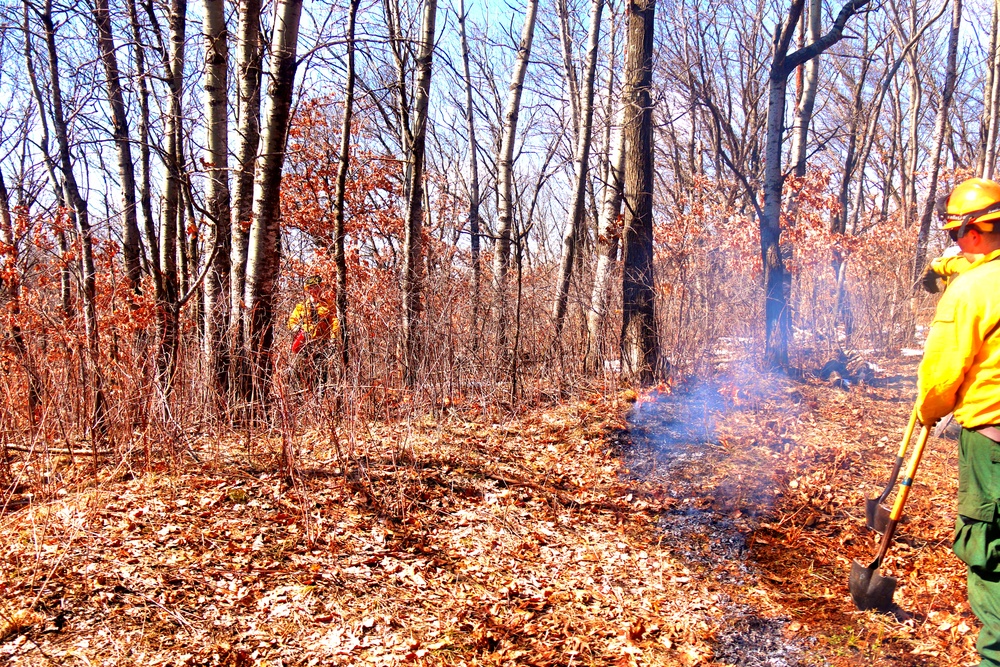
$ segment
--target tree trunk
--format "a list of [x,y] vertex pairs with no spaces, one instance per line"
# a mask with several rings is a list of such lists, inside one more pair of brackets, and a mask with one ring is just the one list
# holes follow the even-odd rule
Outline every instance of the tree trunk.
[[506,355],[508,346],[507,325],[507,288],[513,214],[513,157],[523,84],[531,52],[538,0],[528,0],[520,44],[514,66],[504,118],[500,152],[497,165],[498,227],[494,263],[494,284],[498,302],[498,349],[501,356]]
[[473,349],[477,349],[479,341],[478,325],[480,309],[480,289],[481,275],[480,252],[480,227],[479,210],[480,198],[478,164],[478,146],[476,138],[473,99],[473,86],[469,61],[469,49],[466,31],[466,12],[463,0],[459,0],[459,24],[466,103],[465,108],[465,118],[468,132],[469,152],[469,187],[468,218],[473,278],[472,293],[471,341]]
[[226,339],[231,305],[229,296],[231,259],[230,228],[231,223],[228,160],[228,116],[227,111],[228,75],[228,32],[225,19],[225,0],[204,0],[204,28],[206,73],[205,84],[207,152],[206,167],[208,174],[207,209],[214,231],[213,237],[215,248],[209,258],[211,265],[205,282],[205,350],[217,395],[221,399],[227,395],[229,383],[229,358]]
[[261,66],[262,52],[260,34],[260,20],[261,0],[240,0],[237,55],[238,96],[237,101],[238,142],[231,209],[231,278],[230,287],[231,309],[231,325],[234,337],[231,347],[234,379],[238,377],[242,387],[244,376],[242,349],[243,345],[243,307],[247,265],[248,235],[251,226],[255,176],[260,140]]
[[415,385],[418,363],[418,327],[421,310],[422,280],[422,258],[423,203],[424,191],[423,182],[428,106],[431,80],[437,0],[425,0],[419,51],[416,61],[417,75],[409,169],[410,174],[407,206],[402,295],[403,302],[404,376],[407,387],[411,388]]
[[[853,204],[851,208],[853,220],[852,229],[857,227],[864,196],[864,177],[868,160],[877,135],[877,130],[881,115],[882,106],[886,95],[896,74],[909,54],[928,28],[942,16],[947,6],[946,1],[936,14],[929,19],[906,40],[899,55],[892,63],[883,78],[872,105],[867,114],[868,119],[859,156],[852,166],[859,176]],[[846,231],[846,200],[845,198],[844,219],[843,231]],[[883,196],[883,202],[887,201],[889,195]],[[899,38],[903,42],[903,37],[900,33]],[[845,181],[849,179],[845,174]]]
[[280,236],[279,219],[280,187],[296,67],[296,53],[302,0],[278,0],[271,46],[271,79],[268,90],[261,141],[261,153],[257,163],[248,253],[245,298],[248,314],[247,337],[252,384],[251,395],[260,406],[266,399],[271,370],[271,353],[274,337],[274,302],[280,265]]
[[[793,125],[790,164],[794,166],[795,177],[803,177],[806,172],[806,162],[809,126],[811,122],[818,86],[819,56],[799,67],[803,77],[801,96],[796,107]],[[822,0],[809,0],[808,11],[804,13],[807,28],[805,45],[810,45],[816,42],[820,37],[822,13]]]
[[574,191],[567,217],[566,228],[563,239],[561,263],[556,297],[553,306],[553,315],[555,322],[555,336],[557,340],[561,334],[567,307],[569,287],[585,211],[587,182],[588,178],[594,107],[594,87],[599,41],[601,16],[604,4],[603,0],[594,0],[591,11],[586,68],[583,95],[578,106],[582,115],[578,135],[575,159]]
[[764,204],[759,214],[761,254],[765,295],[765,363],[772,367],[785,367],[788,363],[788,346],[790,330],[786,274],[780,248],[783,176],[781,163],[787,79],[796,68],[812,59],[842,39],[844,26],[850,17],[867,4],[870,0],[852,0],[842,7],[830,31],[814,42],[789,54],[788,49],[805,0],[792,0],[786,21],[775,31],[773,55],[769,73],[767,129],[765,151]]
[[[922,85],[920,77],[919,60],[915,52],[910,52],[908,59],[908,66],[910,74],[910,94],[909,135],[908,139],[909,149],[906,164],[907,179],[905,185],[905,222],[907,227],[915,222],[917,211],[917,192],[916,188],[917,170],[919,159],[920,137],[919,121],[922,98]],[[910,31],[915,31],[917,23],[917,0],[913,0],[910,9]]]
[[[40,125],[39,146],[56,202],[60,207],[68,207],[61,180],[56,173],[58,168],[50,150],[50,139],[46,101],[42,94],[34,66],[34,58],[31,37],[33,33],[29,23],[29,2],[25,0],[23,4],[25,69],[28,76],[33,98],[37,106]],[[66,259],[69,253],[69,246],[65,232],[61,228],[57,233],[57,239],[62,261],[60,265],[60,301],[63,318],[68,321],[73,315],[72,300],[72,278],[70,274],[69,263]]]
[[137,219],[135,174],[130,141],[128,124],[119,73],[107,0],[95,0],[93,14],[98,36],[98,48],[105,72],[108,98],[112,112],[113,134],[117,152],[122,199],[122,245],[125,273],[133,292],[139,293],[141,274],[139,230]]
[[942,90],[931,147],[927,196],[923,203],[913,268],[913,281],[918,281],[925,268],[927,245],[937,194],[937,186],[941,164],[941,156],[951,103],[956,85],[957,75],[957,53],[962,11],[962,0],[953,0],[953,14],[948,46],[944,86]]
[[608,293],[614,264],[617,256],[621,230],[619,218],[623,196],[623,188],[625,147],[624,120],[625,106],[621,104],[617,115],[618,121],[615,136],[614,148],[609,161],[608,181],[605,186],[597,236],[597,260],[591,297],[591,304],[587,319],[588,333],[585,366],[590,372],[596,372],[601,366],[600,338],[607,312]]
[[569,13],[566,0],[556,0],[556,8],[559,20],[560,38],[560,44],[562,49],[564,77],[566,82],[568,96],[570,101],[571,117],[574,132],[573,137],[574,145],[579,145],[582,115],[580,106],[581,100],[578,80],[573,57],[573,43],[569,23]]
[[144,47],[142,46],[140,25],[136,8],[135,0],[127,0],[133,42],[140,111],[139,128],[140,168],[139,203],[143,218],[143,228],[146,235],[146,244],[149,266],[154,282],[155,293],[159,295],[163,290],[158,251],[159,244],[152,212],[152,201],[149,137],[149,88],[148,90]]
[[347,268],[346,264],[344,211],[346,191],[346,184],[350,158],[350,144],[355,82],[355,39],[356,17],[361,0],[351,0],[347,32],[347,76],[336,187],[335,202],[335,233],[334,254],[337,286],[336,306],[340,337],[341,357],[345,373],[349,366],[349,330],[347,316],[348,307],[347,288]]
[[654,303],[653,246],[652,212],[654,172],[652,135],[652,101],[651,96],[655,6],[654,0],[630,0],[628,8],[625,78],[622,99],[626,109],[624,127],[626,150],[625,156],[624,187],[625,215],[623,237],[623,320],[620,340],[622,367],[627,376],[642,384],[650,384],[658,373],[658,350]]
[[162,278],[162,291],[157,296],[157,331],[160,341],[156,360],[157,376],[162,396],[165,401],[172,391],[179,337],[179,315],[177,304],[179,299],[178,248],[179,228],[183,230],[181,204],[182,172],[181,139],[183,80],[186,22],[186,0],[171,0],[169,23],[170,53],[164,54],[169,94],[169,110],[166,122],[166,182],[161,218],[159,260]]
[[100,365],[99,335],[96,304],[96,271],[93,252],[92,233],[87,205],[80,192],[73,169],[73,158],[70,151],[68,126],[64,114],[55,26],[52,15],[51,0],[46,0],[41,16],[47,48],[50,74],[51,111],[54,130],[59,149],[59,160],[66,199],[73,211],[76,223],[79,248],[80,269],[89,376],[89,381],[93,394],[93,407],[91,429],[95,445],[106,438],[108,425]]

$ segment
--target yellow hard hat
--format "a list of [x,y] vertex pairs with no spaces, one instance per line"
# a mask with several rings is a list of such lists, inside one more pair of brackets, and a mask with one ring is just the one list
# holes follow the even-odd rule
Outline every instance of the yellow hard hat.
[[956,186],[947,199],[942,229],[947,230],[959,228],[964,229],[968,224],[973,224],[985,231],[993,231],[993,221],[1000,220],[1000,184],[990,180],[979,178],[971,178]]
[[318,275],[311,275],[306,279],[304,284],[305,288],[308,288],[321,285],[323,281],[321,276],[317,274]]

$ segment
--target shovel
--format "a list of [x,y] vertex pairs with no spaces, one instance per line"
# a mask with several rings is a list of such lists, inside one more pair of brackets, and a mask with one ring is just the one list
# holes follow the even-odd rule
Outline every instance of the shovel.
[[915,427],[916,419],[916,411],[914,410],[911,415],[907,426],[888,482],[880,496],[866,499],[866,525],[869,530],[884,534],[889,518],[889,508],[883,504],[890,493],[897,480],[909,442]]
[[893,609],[893,596],[897,582],[896,578],[880,575],[878,571],[885,557],[892,540],[910,490],[929,435],[929,428],[925,425],[921,430],[915,450],[910,460],[882,537],[877,555],[867,567],[854,559],[852,565],[849,582],[849,588],[852,599],[859,610],[875,609],[879,611],[888,612]]

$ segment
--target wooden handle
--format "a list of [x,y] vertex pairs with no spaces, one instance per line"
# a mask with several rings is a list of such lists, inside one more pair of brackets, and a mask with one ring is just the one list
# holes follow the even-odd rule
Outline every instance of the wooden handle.
[[910,460],[908,465],[898,493],[890,515],[890,521],[898,521],[910,490],[916,471],[921,459],[929,434],[929,427],[926,425],[922,425],[916,448]]
[[912,412],[898,451],[897,456],[900,458],[904,457],[906,451],[910,440],[914,431],[917,418],[916,408]]

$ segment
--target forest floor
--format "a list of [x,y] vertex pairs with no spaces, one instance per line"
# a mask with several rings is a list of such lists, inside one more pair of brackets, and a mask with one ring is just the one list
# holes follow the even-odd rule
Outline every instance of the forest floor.
[[[0,517],[0,661],[12,665],[619,665],[728,665],[780,667],[824,665],[974,665],[977,624],[966,603],[963,565],[950,553],[957,457],[955,440],[932,439],[884,572],[898,577],[898,616],[856,611],[846,590],[851,560],[870,561],[877,543],[864,527],[864,499],[885,482],[912,403],[916,358],[902,358],[884,364],[871,383],[838,388],[806,374],[802,379],[746,373],[637,397],[630,392],[539,408],[497,422],[469,409],[453,409],[433,419],[363,427],[363,438],[308,431],[295,438],[299,462],[293,478],[277,473],[280,443],[253,438],[231,445],[208,435],[189,444],[202,463],[184,454],[173,461],[93,470],[88,462],[53,462],[44,495],[20,488]],[[41,462],[16,459],[13,470],[23,472]]]

